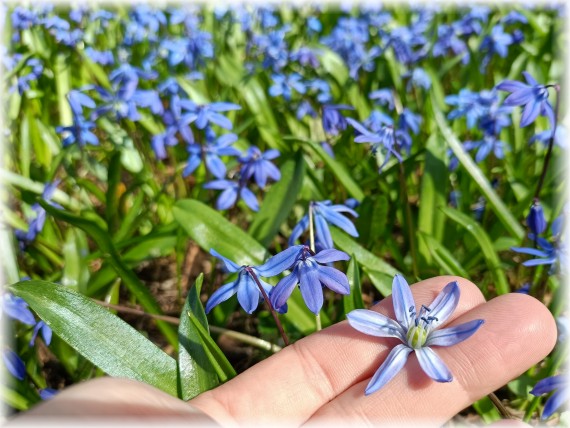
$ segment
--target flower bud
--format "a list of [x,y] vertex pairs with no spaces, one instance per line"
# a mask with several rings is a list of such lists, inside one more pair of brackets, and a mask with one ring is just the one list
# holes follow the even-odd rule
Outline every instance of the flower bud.
[[537,199],[536,199],[530,209],[530,211],[526,219],[527,225],[532,232],[536,235],[543,233],[546,228],[546,222],[543,211],[542,207]]

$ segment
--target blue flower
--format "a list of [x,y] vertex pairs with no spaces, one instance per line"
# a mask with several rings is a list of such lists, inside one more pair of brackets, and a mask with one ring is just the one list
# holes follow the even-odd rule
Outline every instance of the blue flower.
[[56,127],[56,132],[62,135],[62,140],[63,148],[72,145],[70,144],[78,143],[80,147],[83,147],[87,144],[96,145],[100,144],[98,138],[92,131],[95,127],[95,123],[86,119],[80,115],[74,115],[73,120],[73,125],[67,126],[60,126]]
[[293,73],[289,75],[279,74],[272,74],[273,85],[269,88],[269,92],[270,96],[274,97],[283,96],[284,100],[290,101],[292,96],[292,89],[299,93],[303,95],[306,91],[306,85],[301,81],[302,77],[297,73]]
[[495,53],[504,59],[508,53],[508,46],[514,42],[513,38],[509,33],[505,33],[502,25],[495,25],[491,31],[491,34],[486,36],[481,44],[480,49],[482,51],[487,51],[482,61],[481,68],[484,69],[487,65],[491,58]]
[[[30,221],[27,233],[20,229],[15,230],[15,235],[20,243],[20,247],[22,248],[29,243],[35,240],[37,236],[43,229],[46,218],[46,210],[38,203],[34,203],[31,208],[36,215]],[[60,205],[51,201],[53,194],[56,190],[60,180],[56,180],[55,182],[46,184],[41,197],[49,204],[57,208],[62,208]]]
[[364,391],[366,395],[376,392],[388,383],[404,366],[410,353],[415,352],[421,368],[429,377],[438,382],[450,382],[454,379],[446,365],[430,347],[435,346],[452,346],[465,340],[475,333],[484,322],[481,318],[449,328],[438,329],[451,315],[459,302],[460,290],[457,282],[450,282],[429,306],[422,305],[418,310],[414,302],[410,287],[401,275],[396,275],[393,280],[392,293],[392,298],[396,321],[375,311],[360,309],[354,310],[347,314],[348,321],[351,326],[362,333],[378,337],[391,337],[399,339],[402,343],[394,347],[374,375]]
[[504,159],[504,151],[510,147],[505,143],[499,140],[493,135],[485,135],[483,139],[478,141],[471,141],[465,143],[465,149],[468,150],[478,149],[474,159],[478,163],[483,161],[492,151],[497,159]]
[[3,363],[4,361],[5,366],[11,375],[20,380],[24,379],[26,374],[26,370],[25,365],[21,358],[13,351],[9,349],[4,349],[2,353]]
[[231,273],[238,273],[238,277],[235,281],[225,284],[213,293],[206,304],[205,310],[207,314],[217,305],[227,300],[235,294],[237,294],[238,302],[245,311],[250,314],[257,308],[260,300],[263,296],[256,282],[256,278],[269,296],[272,286],[258,278],[261,274],[257,267],[241,266],[226,258],[211,248],[210,254],[222,261],[227,271]]
[[320,63],[317,55],[318,51],[312,48],[306,46],[302,46],[297,51],[290,53],[290,59],[293,61],[297,61],[301,66],[305,67],[309,66],[315,69],[319,67]]
[[470,56],[467,45],[458,35],[459,32],[457,22],[452,25],[439,25],[437,30],[438,38],[433,47],[432,53],[434,57],[444,56],[449,49],[456,55],[462,55],[462,62],[465,66],[469,62]]
[[195,124],[198,129],[203,129],[208,126],[217,125],[224,129],[231,130],[233,126],[230,120],[221,114],[219,113],[223,112],[242,109],[239,105],[227,102],[214,102],[209,104],[199,105],[189,100],[180,100],[180,106],[187,111],[196,116],[195,120]]
[[534,199],[533,203],[527,216],[526,221],[527,225],[533,234],[536,235],[542,234],[546,228],[546,224],[547,225],[542,207],[538,199]]
[[418,114],[411,112],[408,108],[404,108],[402,112],[399,117],[399,127],[401,130],[406,132],[411,130],[414,134],[418,134],[420,125],[422,121],[422,117]]
[[235,205],[238,196],[245,202],[248,207],[254,211],[258,211],[259,207],[257,199],[254,193],[245,186],[245,183],[227,180],[214,180],[203,185],[205,189],[223,190],[216,202],[216,208],[219,210],[225,210],[230,208]]
[[546,402],[540,419],[547,419],[563,405],[570,400],[570,384],[568,381],[567,376],[561,374],[543,379],[536,384],[530,393],[537,396],[556,390]]
[[548,100],[548,86],[540,84],[527,72],[523,71],[524,76],[527,84],[518,81],[506,80],[498,84],[496,88],[505,91],[512,93],[504,100],[504,106],[524,106],[519,127],[525,127],[534,121],[539,114],[548,118],[553,127],[555,121],[553,108]]
[[253,146],[247,149],[247,151],[245,155],[239,158],[240,163],[242,163],[241,174],[244,180],[248,180],[253,176],[257,185],[261,188],[265,187],[268,178],[278,181],[281,177],[281,174],[278,168],[270,161],[276,158],[280,155],[279,150],[271,149],[263,153],[257,147]]
[[217,178],[222,179],[226,174],[226,166],[219,156],[237,156],[240,154],[239,150],[229,146],[237,141],[237,134],[229,133],[209,141],[204,145],[194,143],[187,145],[187,150],[190,155],[187,165],[182,173],[184,177],[192,174],[201,163],[204,158],[207,169]]
[[35,318],[31,311],[29,310],[28,305],[22,298],[15,296],[8,292],[2,293],[2,313],[13,319],[21,322],[28,325],[32,325],[36,324]]
[[431,87],[431,77],[423,69],[418,67],[414,69],[410,76],[410,79],[407,85],[407,90],[410,91],[412,85],[415,86],[421,87],[427,90]]
[[347,126],[347,122],[345,117],[338,110],[354,110],[354,108],[350,106],[346,105],[336,105],[324,104],[322,107],[322,123],[324,131],[328,134],[334,136],[345,130]]
[[485,107],[480,102],[480,98],[478,93],[473,92],[468,89],[462,89],[459,94],[446,96],[445,99],[445,103],[458,107],[450,112],[447,117],[450,120],[465,116],[467,120],[467,125],[468,129],[472,129],[476,124],[478,120],[485,112]]
[[[568,148],[567,130],[563,125],[557,124],[556,131],[554,137],[554,144],[564,149]],[[552,137],[552,130],[547,130],[539,133],[530,138],[529,144],[532,144],[536,141],[538,141],[545,145],[548,145],[551,137]]]
[[[340,213],[348,213],[355,217],[359,217],[357,213],[349,207],[339,204],[333,205],[329,200],[318,202],[310,201],[309,210],[312,210],[315,229],[315,244],[317,249],[332,249],[334,247],[328,223],[338,227],[353,237],[359,236],[353,223]],[[309,221],[309,214],[306,214],[293,229],[288,241],[288,245],[292,246],[301,235],[305,231],[310,228]]]
[[40,398],[43,400],[47,400],[53,398],[59,391],[55,389],[51,388],[43,388],[45,389],[40,389],[39,392]]
[[536,237],[532,234],[528,234],[530,240],[536,240],[537,244],[541,249],[526,247],[511,247],[511,250],[522,254],[526,254],[534,256],[539,258],[527,260],[521,264],[528,267],[540,265],[552,265],[553,267],[558,260],[559,256],[556,246],[545,239],[540,237]]
[[29,343],[30,346],[33,346],[37,337],[37,336],[40,331],[46,345],[48,345],[51,343],[52,333],[51,329],[45,322],[40,320],[35,326],[33,332],[32,337]]
[[[307,245],[294,246],[275,256],[280,258],[278,263],[270,258],[266,264],[259,267],[260,270],[268,270],[267,265],[277,266],[282,270],[292,270],[290,274],[281,279],[277,285],[271,290],[270,299],[275,308],[285,307],[287,300],[297,284],[300,284],[301,294],[307,306],[312,313],[318,314],[323,305],[323,286],[343,295],[350,294],[350,288],[346,275],[334,268],[320,265],[337,261],[351,259],[346,253],[333,249],[326,249],[314,254]],[[276,268],[271,273],[276,272]]]
[[370,99],[374,100],[381,105],[388,106],[389,110],[394,110],[394,97],[391,89],[386,88],[382,88],[384,89],[379,89],[370,93],[369,96]]

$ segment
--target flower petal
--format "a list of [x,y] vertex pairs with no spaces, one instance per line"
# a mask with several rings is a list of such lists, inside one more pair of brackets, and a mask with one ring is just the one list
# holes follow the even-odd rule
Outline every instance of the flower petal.
[[208,169],[216,178],[221,179],[226,175],[226,167],[224,163],[217,155],[211,154],[206,154],[205,159],[206,165]]
[[213,249],[210,249],[210,254],[217,258],[223,262],[227,270],[232,273],[237,271],[241,269],[241,266],[240,266],[234,262],[226,258]]
[[402,275],[396,274],[393,280],[392,289],[392,298],[396,319],[407,331],[413,318],[413,314],[415,311],[415,304],[409,285]]
[[529,393],[538,396],[547,393],[559,388],[567,383],[564,375],[558,375],[554,376],[548,377],[539,381]]
[[255,268],[260,275],[266,277],[271,277],[279,274],[286,270],[291,268],[303,250],[303,245],[295,245],[297,246],[292,246],[270,258],[262,265]]
[[316,238],[322,245],[321,245],[323,249],[329,249],[334,247],[328,224],[324,218],[324,217],[319,214],[315,214],[314,217],[315,226]]
[[293,291],[298,282],[298,273],[296,268],[291,274],[281,279],[278,283],[272,290],[270,297],[271,304],[274,308],[278,308],[286,305],[287,300]]
[[525,127],[533,122],[537,117],[540,111],[541,107],[541,102],[536,100],[528,103],[524,108],[521,116],[520,123],[519,127]]
[[318,314],[323,304],[323,292],[318,273],[317,264],[309,262],[299,262],[299,278],[301,294],[307,306],[314,314]]
[[288,241],[288,245],[290,246],[294,245],[295,241],[300,238],[301,234],[309,227],[309,219],[308,215],[305,215],[293,229],[290,236]]
[[539,257],[547,257],[548,255],[549,254],[541,250],[527,247],[511,247],[511,250],[519,253],[531,255]]
[[359,236],[353,223],[346,217],[330,208],[321,205],[319,208],[320,213],[327,221],[333,225],[338,227],[350,235],[354,237],[358,237]]
[[508,106],[515,106],[524,105],[534,100],[535,96],[534,93],[533,88],[525,88],[523,89],[517,90],[505,98],[503,105]]
[[393,348],[385,360],[376,372],[367,386],[365,391],[365,395],[369,395],[377,391],[387,384],[404,366],[412,349],[402,343]]
[[514,92],[523,89],[530,89],[529,86],[521,82],[517,81],[510,80],[506,80],[500,83],[496,86],[496,90],[497,89],[509,92]]
[[428,315],[435,318],[430,325],[433,330],[445,322],[453,312],[457,306],[460,296],[460,290],[456,280],[446,285],[429,307],[431,310]]
[[259,209],[258,201],[255,195],[252,191],[245,187],[242,187],[240,192],[240,196],[241,198],[251,210],[256,211],[260,210]]
[[260,292],[258,287],[253,278],[246,272],[244,271],[240,273],[239,283],[238,287],[237,294],[238,301],[242,307],[247,313],[251,314],[257,307],[259,303],[260,297]]
[[438,330],[430,332],[427,340],[425,346],[452,346],[465,340],[475,333],[485,321],[481,319],[478,319],[452,327]]
[[385,315],[370,310],[362,309],[355,309],[346,315],[350,325],[357,330],[365,334],[377,337],[395,337],[406,343],[406,335],[404,330],[400,324]]
[[220,194],[216,202],[216,208],[219,210],[225,210],[231,208],[235,204],[238,194],[236,187],[228,187]]
[[418,361],[422,369],[429,377],[438,382],[450,382],[453,380],[453,376],[447,367],[434,351],[428,347],[424,347],[415,350]]
[[311,258],[319,263],[323,264],[324,263],[328,263],[336,261],[342,261],[340,260],[346,261],[350,260],[350,256],[344,252],[334,249],[326,249],[322,250]]
[[224,301],[228,300],[232,296],[237,292],[238,282],[237,280],[226,284],[221,287],[212,294],[206,304],[205,312],[208,313],[216,306]]
[[554,393],[547,401],[545,404],[541,418],[542,419],[546,419],[549,417],[565,403],[570,401],[570,388],[562,388]]
[[319,281],[323,284],[328,288],[333,291],[340,294],[346,295],[350,294],[350,288],[347,277],[344,273],[334,268],[325,266],[320,266],[318,269],[318,275]]

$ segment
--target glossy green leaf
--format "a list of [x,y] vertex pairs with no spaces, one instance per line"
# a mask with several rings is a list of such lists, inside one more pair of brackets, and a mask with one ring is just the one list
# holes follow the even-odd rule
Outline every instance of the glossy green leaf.
[[258,242],[240,228],[227,220],[218,212],[198,200],[184,199],[176,202],[173,208],[173,214],[175,219],[195,242],[207,252],[214,249],[219,253],[231,259],[240,265],[254,265],[263,263],[267,255],[265,248]]
[[[160,307],[146,286],[128,266],[124,262],[119,256],[107,232],[100,227],[95,221],[89,218],[89,213],[85,212],[82,216],[78,216],[67,211],[58,209],[42,201],[39,202],[49,214],[56,218],[64,221],[83,230],[92,237],[97,244],[104,257],[122,279],[124,283],[132,294],[141,304],[145,311],[154,314],[162,314]],[[156,321],[156,323],[167,339],[173,346],[177,346],[177,334],[171,325],[163,321]]]
[[[437,208],[446,205],[446,189],[449,178],[449,174],[445,162],[445,145],[441,138],[438,134],[433,134],[428,140],[425,155],[425,169],[422,177],[418,219],[418,230],[423,233],[430,236],[436,241],[440,242],[443,234],[444,216]],[[423,262],[430,264],[432,254],[427,246],[425,240],[418,243],[418,251],[421,256]]]
[[200,335],[191,321],[188,312],[193,313],[200,324],[206,329],[208,328],[208,322],[202,305],[199,297],[204,275],[200,274],[193,285],[190,289],[180,317],[180,322],[178,331],[179,345],[178,371],[179,397],[186,401],[205,391],[213,388],[219,384],[219,381],[215,371],[209,359]]
[[360,309],[364,308],[364,304],[362,298],[362,290],[361,285],[360,274],[356,258],[354,255],[352,255],[347,269],[347,275],[350,287],[350,294],[343,296],[343,305],[345,314],[346,314],[355,309]]
[[435,119],[442,134],[456,157],[477,184],[491,207],[506,230],[515,238],[522,240],[525,234],[523,229],[517,220],[494,190],[485,176],[468,153],[463,148],[460,142],[448,125],[442,113],[436,108],[434,108]]
[[294,158],[285,162],[281,168],[281,179],[271,187],[264,197],[260,210],[255,216],[253,221],[249,229],[249,234],[264,246],[268,246],[278,232],[281,225],[287,218],[296,201],[297,197],[302,185],[305,171],[305,167],[302,152],[297,152]]
[[433,262],[441,269],[441,273],[447,275],[457,275],[469,279],[470,275],[468,273],[462,266],[460,262],[454,257],[452,253],[443,246],[440,242],[429,235],[420,232],[419,236],[420,238],[420,243],[423,244],[433,258]]
[[225,382],[230,379],[236,376],[236,373],[231,364],[217,345],[195,314],[188,310],[187,315],[196,332],[199,334],[201,340],[204,345],[204,349],[213,368],[221,382]]
[[20,282],[10,286],[9,290],[15,295],[23,298],[45,323],[61,338],[87,359],[111,376],[138,380],[158,388],[172,395],[176,396],[176,362],[136,330],[119,318],[84,296],[75,292],[64,286],[44,281],[33,280]]
[[498,294],[505,294],[510,291],[505,272],[501,264],[500,260],[486,231],[482,228],[480,224],[470,217],[453,208],[447,207],[439,207],[448,217],[462,226],[471,234],[480,247],[486,262],[488,269],[492,276],[495,284],[496,290]]

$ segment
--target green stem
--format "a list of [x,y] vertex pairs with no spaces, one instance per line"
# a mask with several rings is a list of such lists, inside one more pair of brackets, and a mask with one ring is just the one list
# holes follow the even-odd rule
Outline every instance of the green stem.
[[[315,243],[314,224],[314,220],[313,207],[312,202],[309,205],[309,226],[310,244],[310,248],[313,253],[315,253]],[[316,314],[315,317],[316,327],[316,331],[322,330],[322,326],[321,321],[320,314]]]

